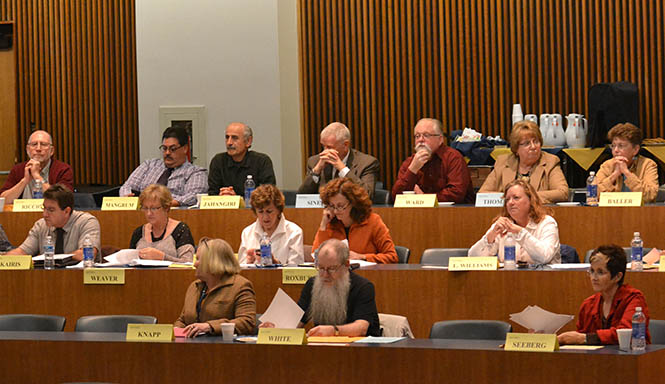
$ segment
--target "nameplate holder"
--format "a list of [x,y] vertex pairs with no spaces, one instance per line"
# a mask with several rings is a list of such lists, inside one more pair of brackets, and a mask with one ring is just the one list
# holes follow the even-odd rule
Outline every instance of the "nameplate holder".
[[105,196],[102,203],[101,210],[104,211],[121,211],[138,210],[139,197],[117,197]]
[[240,196],[232,196],[225,195],[221,196],[202,196],[199,209],[238,209],[244,207],[244,199]]
[[508,333],[506,337],[505,348],[506,351],[517,351],[540,352],[553,352],[559,349],[558,339],[556,334],[518,333]]
[[665,272],[665,256],[660,256],[660,260],[658,268],[659,273],[660,272]]
[[6,255],[4,256],[0,256],[0,270],[28,270],[33,269],[33,263],[32,256],[28,255]]
[[317,275],[318,273],[315,268],[303,267],[287,267],[282,269],[282,284],[304,284],[312,277]]
[[504,201],[503,197],[503,193],[477,193],[476,198],[475,207],[503,207]]
[[43,212],[43,199],[16,199],[13,203],[13,212]]
[[600,192],[599,207],[640,207],[642,204],[642,192]]
[[270,328],[260,328],[258,333],[257,344],[268,344],[291,345],[299,345],[306,344],[307,340],[305,334],[305,330],[302,328],[292,329]]
[[297,194],[296,197],[295,208],[324,208],[323,203],[321,199],[319,194]]
[[481,271],[498,270],[498,257],[450,257],[449,262],[448,271]]
[[438,207],[438,202],[436,194],[397,194],[395,200],[394,207],[399,208],[427,207]]
[[143,342],[170,342],[174,340],[174,332],[172,324],[127,324],[126,341]]
[[109,285],[125,285],[125,270],[117,268],[88,268],[84,270],[84,284]]

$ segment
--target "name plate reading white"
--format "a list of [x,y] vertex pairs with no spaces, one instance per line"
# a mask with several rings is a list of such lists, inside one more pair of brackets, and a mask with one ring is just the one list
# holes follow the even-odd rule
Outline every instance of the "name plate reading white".
[[475,207],[503,207],[504,201],[503,197],[503,193],[477,193],[476,198]]
[[449,260],[449,264],[448,271],[478,271],[497,270],[498,266],[498,257],[451,257]]
[[600,192],[599,207],[638,207],[642,205],[642,192]]
[[107,196],[103,198],[101,210],[106,211],[115,211],[134,210],[138,210],[138,205],[139,197],[111,197]]
[[297,194],[296,197],[295,208],[322,208],[324,207],[319,194]]
[[293,345],[298,345],[307,344],[307,340],[304,328],[291,329],[269,328],[259,328],[259,331],[257,339],[257,344],[270,344]]
[[201,196],[200,209],[238,209],[244,207],[244,199],[240,196]]
[[438,207],[438,200],[436,194],[397,194],[395,200],[394,207],[398,208],[419,207]]
[[16,199],[13,203],[13,212],[43,212],[43,199]]

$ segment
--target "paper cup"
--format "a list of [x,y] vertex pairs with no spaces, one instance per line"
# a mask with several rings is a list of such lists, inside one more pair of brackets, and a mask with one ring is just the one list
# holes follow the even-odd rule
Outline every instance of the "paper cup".
[[196,194],[197,206],[199,206],[200,208],[201,203],[201,199],[203,196],[207,196],[209,194],[205,193],[199,193],[201,194]]
[[234,336],[235,324],[233,323],[222,323],[221,325],[223,340],[228,341],[232,341]]
[[622,329],[617,329],[616,332],[618,337],[619,345],[619,349],[623,351],[630,351],[631,338],[632,332],[632,328],[624,328]]

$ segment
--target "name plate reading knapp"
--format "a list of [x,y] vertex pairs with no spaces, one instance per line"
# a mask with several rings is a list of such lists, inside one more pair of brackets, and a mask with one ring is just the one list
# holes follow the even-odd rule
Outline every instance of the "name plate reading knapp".
[[600,192],[599,207],[638,207],[642,205],[642,192]]
[[296,267],[287,267],[282,269],[282,284],[305,284],[309,278],[317,275],[318,273],[315,268],[304,267],[300,268]]
[[324,208],[322,201],[319,194],[297,194],[296,197],[295,208]]
[[541,352],[552,352],[559,349],[558,339],[556,334],[545,334],[513,333],[508,333],[506,337],[505,348],[506,351],[518,351]]
[[125,284],[125,269],[105,268],[88,268],[84,270],[84,284],[93,284],[116,285],[121,285]]
[[43,199],[16,199],[13,203],[13,212],[43,212]]
[[503,193],[477,193],[476,198],[475,207],[503,207],[504,201],[503,197]]
[[498,257],[451,257],[449,260],[449,264],[448,271],[478,271],[497,270],[498,266]]
[[244,207],[244,199],[240,196],[201,196],[200,209],[238,209]]
[[174,330],[172,324],[127,324],[126,341],[145,342],[170,342],[174,340]]
[[0,270],[28,270],[33,269],[33,263],[32,256],[28,255],[8,255],[4,256],[0,256]]
[[395,200],[394,207],[398,208],[421,207],[438,207],[438,200],[436,194],[397,194]]
[[306,344],[307,340],[305,335],[305,331],[303,328],[293,329],[267,328],[260,328],[258,333],[257,344],[270,344],[293,345],[299,345]]
[[126,197],[115,197],[107,196],[103,198],[101,210],[106,211],[114,211],[137,210],[138,206],[139,197],[134,197],[130,196]]

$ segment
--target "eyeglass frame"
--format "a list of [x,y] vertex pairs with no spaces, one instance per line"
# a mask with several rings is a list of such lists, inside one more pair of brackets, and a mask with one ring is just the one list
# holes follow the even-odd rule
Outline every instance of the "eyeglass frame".
[[164,209],[167,208],[163,206],[155,207],[148,207],[142,206],[140,209],[145,212],[149,211],[152,213],[154,213],[160,210],[160,209]]
[[523,142],[518,143],[518,146],[524,148],[528,147],[531,145],[535,146],[539,146],[542,145],[540,141],[538,139],[532,138],[531,140]]
[[183,145],[176,146],[176,145],[169,146],[161,145],[157,148],[163,153],[166,153],[168,149],[168,152],[172,153],[185,146]]
[[54,145],[51,143],[41,142],[37,141],[39,142],[28,142],[27,145],[28,146],[32,148],[42,147],[44,148],[48,148]]
[[329,209],[334,212],[341,212],[343,211],[351,205],[351,202],[348,202],[347,204],[342,207],[333,205],[329,205],[331,204],[325,206],[326,209]]
[[594,277],[599,278],[607,274],[611,275],[611,272],[609,271],[603,271],[599,273],[599,271],[591,271],[591,268],[590,268],[586,270],[587,275],[590,277]]
[[327,272],[329,275],[333,275],[341,269],[344,265],[345,264],[340,264],[334,267],[328,267],[324,268],[319,266],[315,263],[315,268],[319,274],[323,274]]
[[432,137],[442,136],[442,135],[437,133],[433,134],[429,133],[419,133],[413,135],[414,140],[419,140],[421,137],[427,140],[428,139]]

